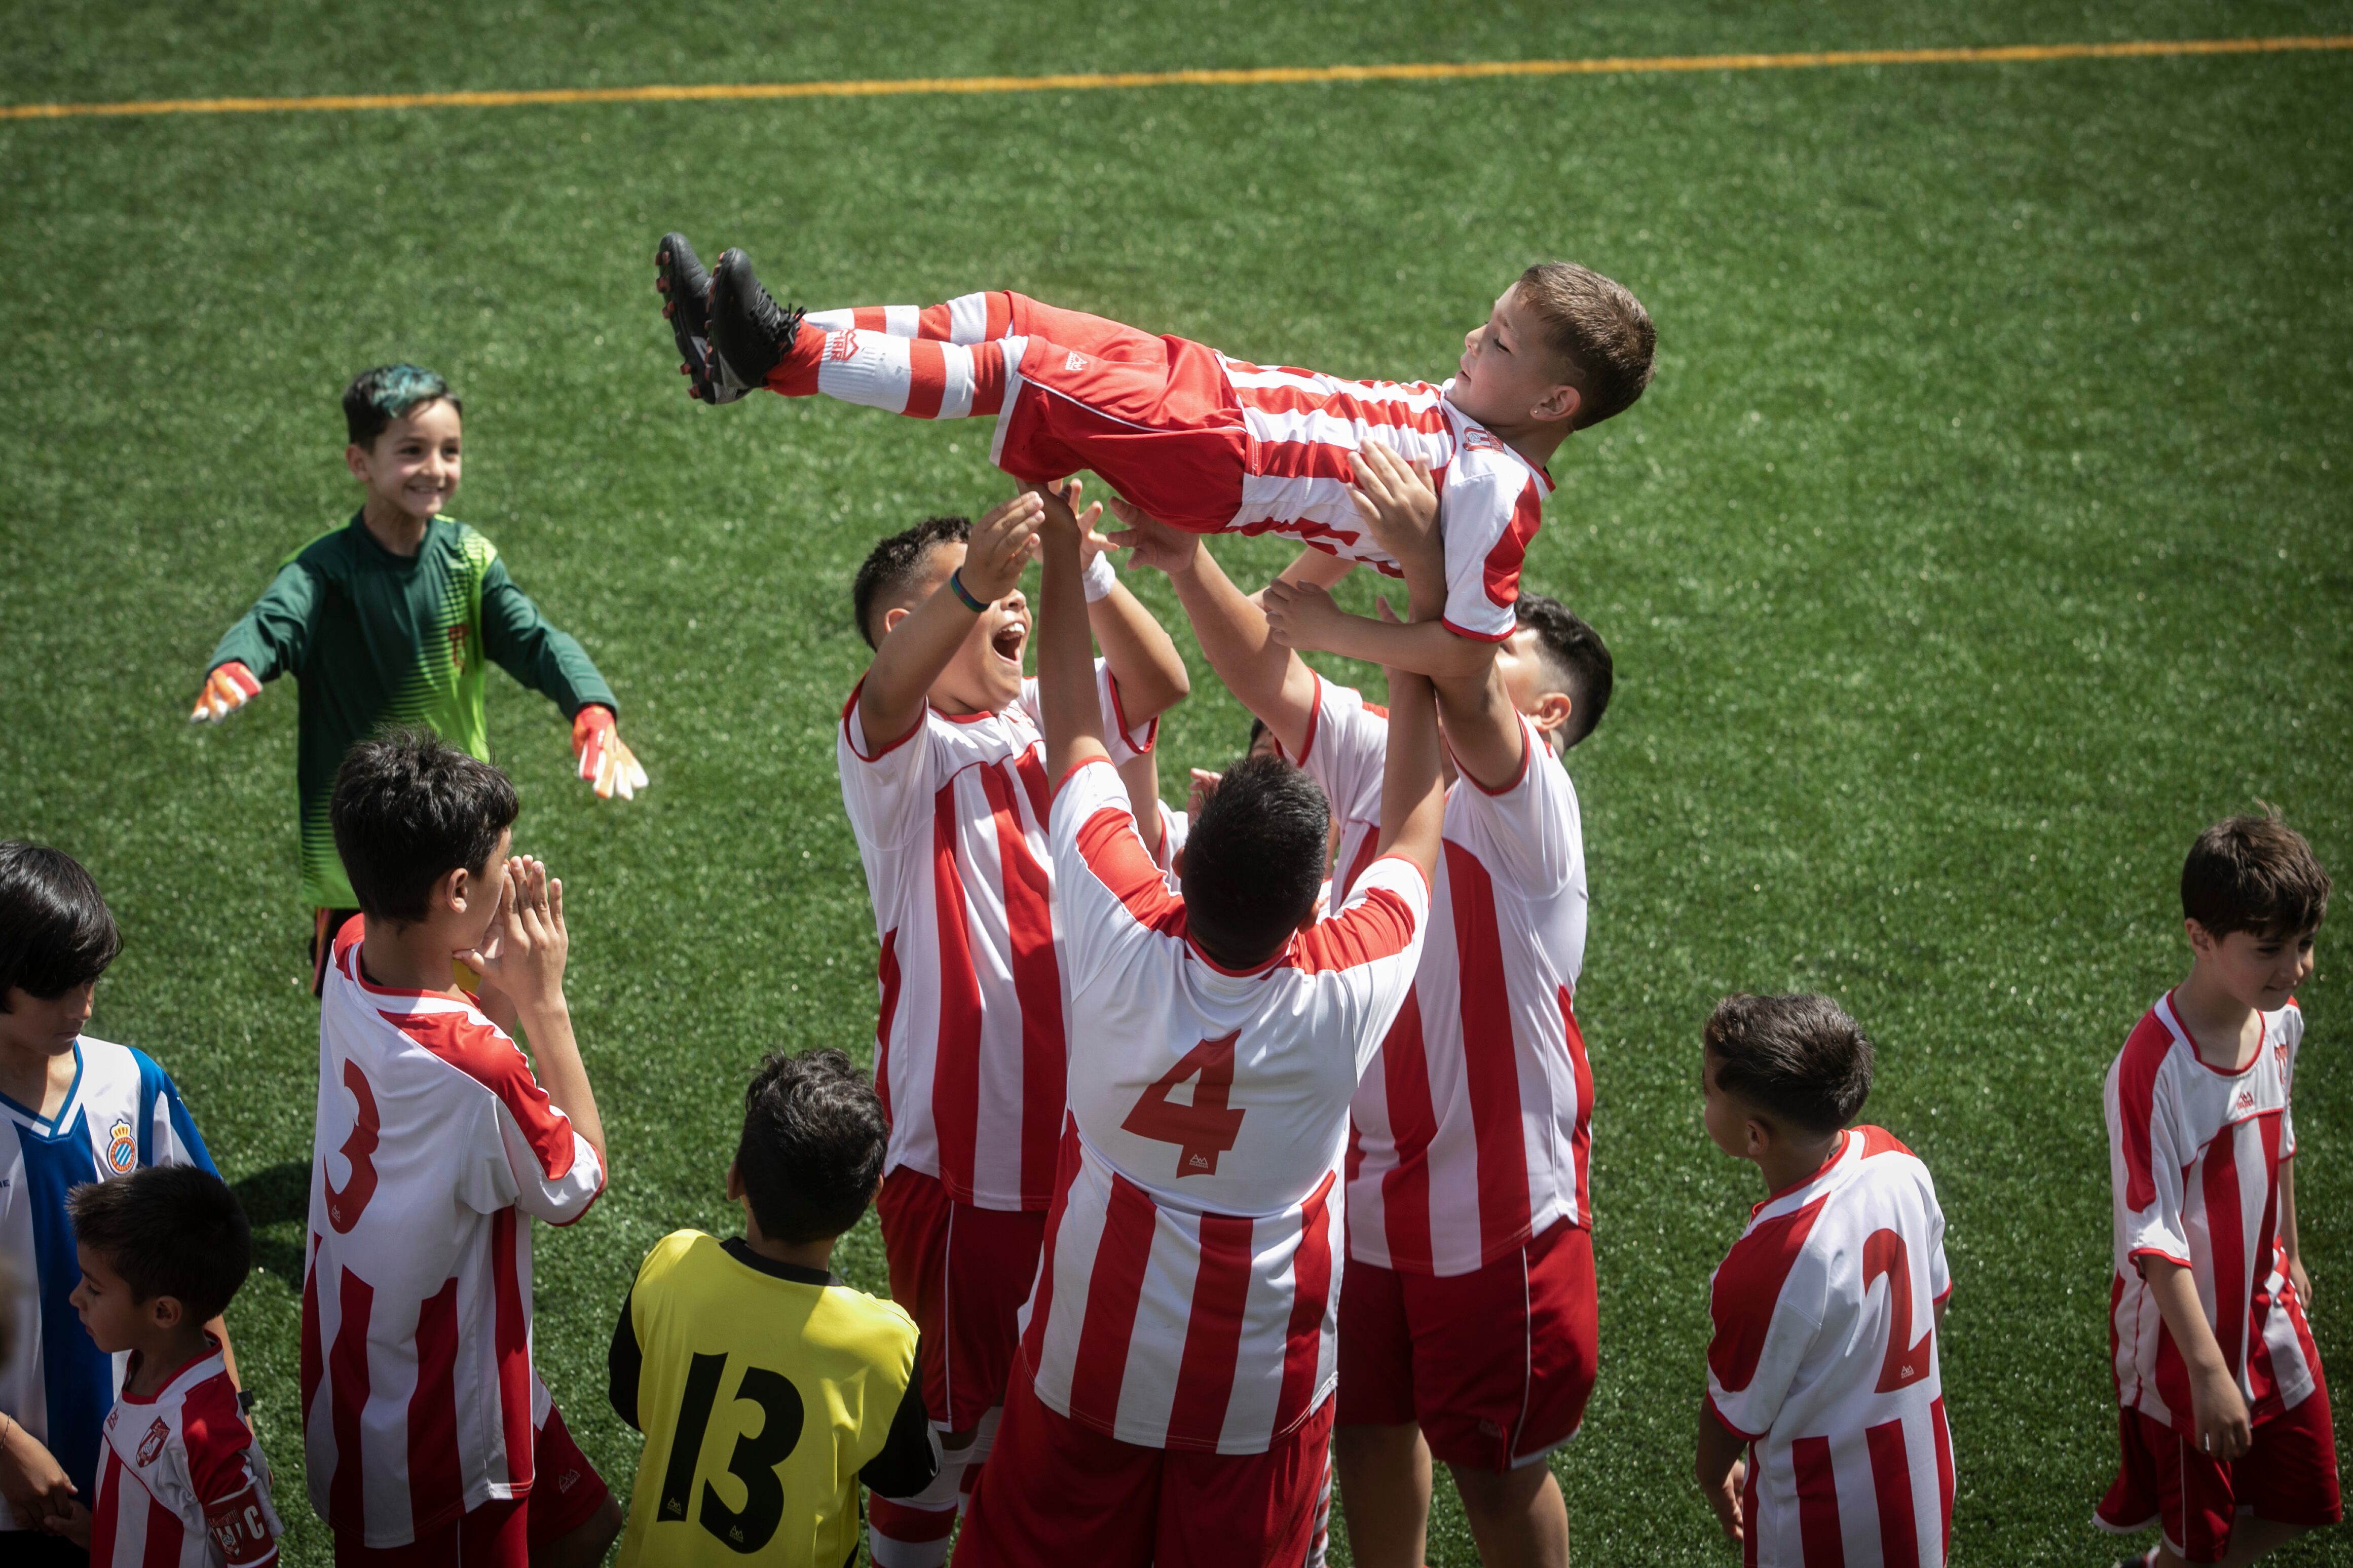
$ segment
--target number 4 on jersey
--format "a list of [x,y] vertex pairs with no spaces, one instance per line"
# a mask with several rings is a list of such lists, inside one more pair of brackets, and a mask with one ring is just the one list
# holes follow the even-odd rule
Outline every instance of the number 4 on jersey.
[[[1123,1129],[1146,1140],[1178,1144],[1177,1177],[1215,1174],[1219,1155],[1233,1149],[1245,1111],[1228,1107],[1233,1076],[1238,1032],[1215,1040],[1202,1040],[1147,1089],[1124,1121]],[[1170,1098],[1172,1089],[1192,1079],[1190,1103],[1181,1103]]]

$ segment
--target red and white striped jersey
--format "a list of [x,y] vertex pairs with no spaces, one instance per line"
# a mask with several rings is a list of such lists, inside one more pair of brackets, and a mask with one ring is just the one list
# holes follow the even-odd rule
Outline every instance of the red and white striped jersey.
[[2111,1153],[2115,1267],[2111,1310],[2114,1373],[2120,1403],[2188,1435],[2193,1423],[2187,1368],[2139,1268],[2141,1258],[2159,1257],[2189,1268],[2203,1310],[2256,1423],[2267,1420],[2305,1400],[2320,1382],[2319,1357],[2277,1233],[2279,1168],[2296,1152],[2289,1095],[2304,1024],[2295,1002],[2262,1016],[2263,1041],[2253,1061],[2235,1074],[2204,1063],[2168,993],[2140,1020],[2107,1076],[2104,1096]]
[[1531,464],[1447,399],[1452,380],[1440,384],[1346,380],[1297,368],[1263,367],[1224,357],[1221,363],[1242,416],[1246,437],[1241,501],[1228,531],[1284,534],[1344,559],[1366,563],[1395,577],[1401,570],[1367,531],[1348,496],[1352,458],[1368,440],[1386,444],[1406,459],[1427,462],[1438,489],[1448,592],[1445,624],[1459,635],[1498,642],[1514,631],[1521,569],[1554,483],[1544,468]]
[[528,1497],[533,1483],[533,1436],[549,1405],[532,1361],[532,1219],[569,1226],[602,1194],[606,1176],[595,1150],[543,1091],[521,1049],[470,1002],[374,985],[361,972],[362,920],[354,917],[337,937],[324,984],[301,1367],[308,1488],[314,1509],[341,1538],[375,1547],[401,1546],[488,1500]]
[[93,1568],[263,1568],[277,1562],[281,1525],[271,1505],[269,1467],[244,1419],[216,1339],[210,1352],[189,1363],[159,1392],[143,1399],[124,1389],[104,1424],[99,1486],[92,1510],[90,1559]]
[[[1464,776],[1450,786],[1430,921],[1413,990],[1356,1097],[1347,1173],[1350,1258],[1387,1268],[1444,1276],[1469,1272],[1506,1255],[1560,1218],[1590,1227],[1588,1176],[1593,1079],[1572,1002],[1587,940],[1588,890],[1577,796],[1570,778],[1538,731],[1522,719],[1525,742],[1520,776],[1494,792]],[[1385,710],[1320,678],[1301,764],[1324,788],[1343,827],[1340,858],[1351,877],[1376,841],[1388,724]]]
[[1750,1225],[1713,1275],[1706,1396],[1719,1421],[1749,1442],[1744,1497],[1744,1563],[1758,1568],[1845,1563],[1942,1566],[1948,1555],[1955,1472],[1936,1343],[1935,1310],[1950,1293],[1942,1215],[1926,1167],[1886,1131],[1867,1125],[1842,1131],[1836,1152],[1813,1175],[1754,1206]]
[[1191,941],[1183,898],[1171,894],[1144,847],[1117,773],[1099,762],[1078,767],[1061,784],[1051,812],[1053,847],[1068,926],[1072,1016],[1070,1118],[1038,1281],[1024,1311],[1023,1355],[1046,1405],[1117,1439],[1143,1446],[1234,1454],[1260,1453],[1318,1408],[1333,1389],[1344,1199],[1338,1182],[1349,1099],[1409,987],[1430,896],[1419,869],[1399,858],[1374,862],[1351,902],[1247,973],[1222,969]]
[[[860,847],[880,942],[876,1082],[891,1126],[885,1171],[903,1165],[938,1178],[956,1200],[992,1210],[1045,1210],[1051,1199],[1065,1083],[1063,925],[1057,913],[1047,830],[1049,797],[1034,678],[1005,711],[950,717],[931,707],[906,735],[876,742],[864,732],[856,689],[844,707],[837,749],[842,797]],[[1097,679],[1107,743],[1120,761],[1149,752],[1157,722],[1128,728],[1106,663],[1097,660]]]

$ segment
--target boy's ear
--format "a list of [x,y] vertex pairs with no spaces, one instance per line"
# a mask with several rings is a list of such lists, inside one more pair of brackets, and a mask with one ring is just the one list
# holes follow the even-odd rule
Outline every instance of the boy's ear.
[[731,1160],[725,1177],[725,1196],[731,1202],[743,1200],[745,1191],[737,1163]]
[[2184,918],[2185,931],[2195,954],[2201,956],[2211,956],[2219,946],[2221,940],[2195,918]]
[[1582,405],[1582,395],[1575,385],[1565,381],[1555,384],[1532,410],[1533,416],[1541,421],[1573,423]]
[[1544,693],[1535,699],[1533,709],[1527,715],[1539,730],[1549,735],[1556,735],[1565,729],[1574,710],[1573,700],[1566,693],[1555,690]]
[[170,1331],[178,1328],[185,1319],[185,1310],[180,1300],[169,1295],[159,1295],[140,1305],[159,1330]]
[[365,483],[369,479],[369,448],[357,442],[347,445],[344,456],[347,468],[353,477]]
[[882,616],[882,636],[887,637],[911,612],[911,607],[902,605],[885,610]]
[[1759,1160],[1769,1152],[1776,1140],[1776,1130],[1769,1121],[1752,1116],[1745,1121],[1746,1157],[1753,1161]]

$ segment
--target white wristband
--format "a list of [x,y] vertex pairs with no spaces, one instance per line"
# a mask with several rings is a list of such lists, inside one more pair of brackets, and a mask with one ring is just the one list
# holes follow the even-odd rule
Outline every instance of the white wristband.
[[1107,551],[1096,555],[1085,571],[1082,579],[1086,601],[1091,604],[1098,602],[1109,595],[1116,584],[1116,574]]

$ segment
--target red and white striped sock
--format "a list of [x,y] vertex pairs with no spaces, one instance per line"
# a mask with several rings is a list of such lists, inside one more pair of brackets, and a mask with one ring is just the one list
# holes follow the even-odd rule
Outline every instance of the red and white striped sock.
[[868,1496],[869,1556],[875,1568],[943,1568],[947,1560],[951,1538],[961,1510],[956,1505],[941,1510],[918,1510],[877,1495]]
[[922,418],[994,416],[1002,411],[1009,371],[1018,368],[1026,339],[1006,335],[1010,324],[1009,297],[1000,291],[970,295],[930,307],[884,306],[809,312],[804,318],[794,345],[767,378],[769,389],[789,397],[819,394],[854,404]]

